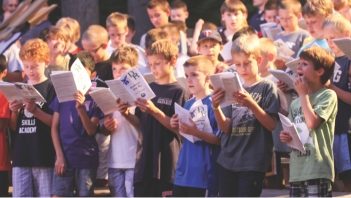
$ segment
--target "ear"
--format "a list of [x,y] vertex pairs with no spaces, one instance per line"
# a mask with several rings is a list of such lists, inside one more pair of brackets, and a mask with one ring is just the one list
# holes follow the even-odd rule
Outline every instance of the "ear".
[[322,76],[325,72],[324,68],[320,68],[318,69],[317,70],[317,74],[318,76]]
[[171,58],[170,62],[172,67],[176,67],[177,57],[178,56],[175,56]]
[[263,60],[262,55],[261,57],[260,55],[256,57],[257,65],[259,66],[263,63],[264,59]]
[[0,74],[3,79],[6,75],[7,77],[7,69],[6,69],[1,73]]

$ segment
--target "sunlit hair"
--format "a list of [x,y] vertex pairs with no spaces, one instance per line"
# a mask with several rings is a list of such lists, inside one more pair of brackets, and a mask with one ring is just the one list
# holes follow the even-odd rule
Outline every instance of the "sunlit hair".
[[57,27],[62,28],[69,33],[70,37],[72,43],[77,43],[80,38],[81,34],[80,30],[80,26],[77,20],[74,19],[69,17],[63,17],[59,19],[56,24]]
[[215,68],[213,62],[206,56],[202,55],[198,55],[190,58],[184,63],[184,66],[185,68],[190,67],[196,67],[196,70],[201,72],[205,74],[206,76],[214,73],[215,72]]
[[21,60],[24,61],[44,62],[44,63],[48,64],[50,60],[50,50],[47,43],[40,39],[30,39],[21,47],[19,55]]
[[154,55],[162,55],[167,61],[171,61],[176,59],[178,56],[178,47],[174,44],[173,44],[171,40],[167,39],[163,39],[155,42],[151,45],[151,48],[146,51],[147,55],[147,56]]

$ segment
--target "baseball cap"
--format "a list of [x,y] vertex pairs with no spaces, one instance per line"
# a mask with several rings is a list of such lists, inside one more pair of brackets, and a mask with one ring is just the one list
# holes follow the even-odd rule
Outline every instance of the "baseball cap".
[[219,33],[215,30],[211,30],[207,29],[208,30],[203,30],[200,34],[198,41],[199,42],[203,41],[204,40],[211,39],[217,41],[222,44],[222,39]]

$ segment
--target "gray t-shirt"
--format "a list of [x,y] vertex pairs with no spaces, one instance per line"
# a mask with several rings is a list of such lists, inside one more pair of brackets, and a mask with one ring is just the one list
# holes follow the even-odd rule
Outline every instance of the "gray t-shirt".
[[276,36],[275,40],[281,39],[281,40],[287,44],[289,48],[295,52],[292,57],[296,57],[298,52],[303,45],[304,41],[308,36],[309,38],[309,34],[306,30],[300,29],[297,30],[297,31],[290,33],[284,32],[286,31],[281,32]]
[[[226,117],[231,118],[231,133],[223,133],[221,140],[221,150],[218,159],[218,163],[223,167],[229,170],[237,172],[240,171],[252,171],[265,172],[269,167],[272,154],[273,145],[272,132],[265,129],[259,121],[255,117],[251,110],[246,107],[234,104],[222,109]],[[262,80],[251,87],[245,87],[246,90],[263,110],[274,117],[277,117],[277,113],[279,109],[279,101],[276,86],[271,82],[266,80]]]

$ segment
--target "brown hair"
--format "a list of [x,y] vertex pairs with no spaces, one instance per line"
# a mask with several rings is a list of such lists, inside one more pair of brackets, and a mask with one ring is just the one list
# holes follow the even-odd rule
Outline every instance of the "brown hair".
[[167,61],[171,61],[177,58],[178,54],[178,47],[174,44],[168,39],[162,39],[155,42],[151,45],[151,48],[146,51],[146,52],[148,56],[153,55],[163,55],[164,57]]
[[[251,55],[255,56],[255,58],[258,58],[260,55],[261,50],[260,47],[260,41],[257,35],[255,34],[245,34],[241,35],[233,41],[231,51],[232,55],[234,53],[243,53],[250,56]],[[250,45],[247,44],[250,43]]]
[[111,56],[111,61],[114,63],[119,64],[123,63],[128,64],[133,67],[137,65],[138,61],[138,55],[137,50],[133,47],[129,45],[123,45],[113,52]]
[[281,9],[291,11],[295,14],[293,15],[300,16],[301,12],[301,3],[297,0],[283,0],[278,3],[278,8]]
[[333,73],[334,69],[334,65],[335,59],[333,55],[328,51],[322,48],[317,46],[313,46],[313,47],[307,49],[301,52],[302,53],[298,56],[302,59],[312,62],[313,65],[315,70],[317,70],[321,68],[325,71],[324,72],[320,79],[321,84],[324,84],[329,80]]
[[221,15],[222,14],[225,12],[235,12],[240,11],[245,15],[247,16],[247,9],[245,5],[239,0],[225,0],[221,6],[220,11]]
[[[198,71],[202,72],[203,73],[207,76],[207,75],[212,74],[215,72],[215,68],[213,62],[206,56],[202,55],[198,55],[190,58],[184,63],[184,67],[196,67]],[[211,71],[212,70],[214,71]]]
[[149,0],[148,4],[147,5],[147,9],[154,9],[156,7],[160,7],[163,11],[168,12],[170,11],[170,6],[167,0]]
[[302,9],[302,14],[308,16],[316,16],[320,15],[326,17],[327,17],[333,13],[333,2],[330,0],[310,0],[306,2]]
[[145,38],[145,44],[146,52],[150,47],[151,49],[151,45],[158,40],[162,39],[166,39],[170,37],[169,36],[168,33],[160,28],[154,28],[150,30],[149,30],[146,35]]
[[106,22],[106,26],[107,28],[111,27],[115,27],[126,28],[128,27],[128,16],[124,14],[117,12],[113,12],[107,17]]
[[184,1],[180,0],[174,0],[171,5],[171,9],[183,9],[187,11],[188,9],[187,10],[187,5]]

